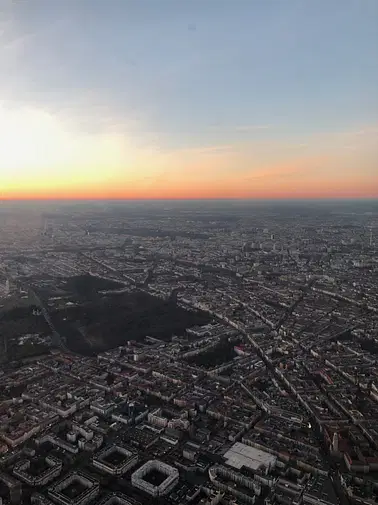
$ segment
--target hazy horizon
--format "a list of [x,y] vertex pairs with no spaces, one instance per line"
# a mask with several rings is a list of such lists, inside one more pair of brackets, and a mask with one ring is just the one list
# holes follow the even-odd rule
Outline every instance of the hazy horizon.
[[378,202],[378,197],[336,197],[332,198],[328,197],[308,198],[254,198],[216,198],[218,197],[210,198],[147,198],[149,197],[141,198],[91,198],[18,198],[0,199],[0,205],[16,203],[66,203],[73,203],[77,202],[88,203],[105,202],[114,203],[118,203],[159,202],[157,203],[172,202],[182,203],[189,202],[230,202],[241,203],[245,202],[254,203],[284,203],[288,202],[299,203],[327,203],[354,202],[359,203]]

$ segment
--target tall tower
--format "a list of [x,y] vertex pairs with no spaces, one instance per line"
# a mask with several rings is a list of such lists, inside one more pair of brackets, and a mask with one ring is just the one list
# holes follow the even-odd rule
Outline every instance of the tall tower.
[[128,416],[133,419],[135,415],[135,404],[134,402],[130,402],[128,405]]
[[8,278],[5,283],[5,287],[4,292],[5,296],[8,296],[10,293],[10,282]]
[[333,452],[338,452],[338,433],[336,432],[333,434],[332,447]]

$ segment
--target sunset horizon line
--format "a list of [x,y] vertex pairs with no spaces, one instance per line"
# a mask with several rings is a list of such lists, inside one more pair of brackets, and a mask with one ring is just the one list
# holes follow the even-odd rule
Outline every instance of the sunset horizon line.
[[272,196],[260,197],[246,197],[242,196],[238,197],[231,196],[227,197],[220,196],[198,197],[105,197],[61,197],[57,196],[47,197],[0,197],[0,202],[47,201],[122,201],[206,201],[217,201],[221,200],[228,201],[284,201],[291,200],[303,201],[348,200],[378,200],[378,194],[376,195],[367,195],[363,196],[359,195],[353,196],[304,196],[292,196],[276,197]]

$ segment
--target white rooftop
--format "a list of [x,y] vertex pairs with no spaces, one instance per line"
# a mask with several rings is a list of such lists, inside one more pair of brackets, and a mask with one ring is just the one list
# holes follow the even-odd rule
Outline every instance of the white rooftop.
[[268,467],[274,466],[276,462],[276,457],[266,452],[239,442],[236,442],[224,455],[227,464],[238,470],[244,466],[254,470],[256,470],[263,466]]

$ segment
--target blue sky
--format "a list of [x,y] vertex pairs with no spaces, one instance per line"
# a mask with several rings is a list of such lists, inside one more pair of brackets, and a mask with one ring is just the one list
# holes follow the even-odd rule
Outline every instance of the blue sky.
[[378,123],[378,2],[373,0],[44,0],[16,1],[0,0],[0,64],[2,68],[0,99],[7,111],[30,109],[41,111],[56,119],[72,135],[127,135],[127,140],[134,150],[147,148],[165,152],[233,145],[237,143],[275,141],[302,145],[315,136],[375,127]]

